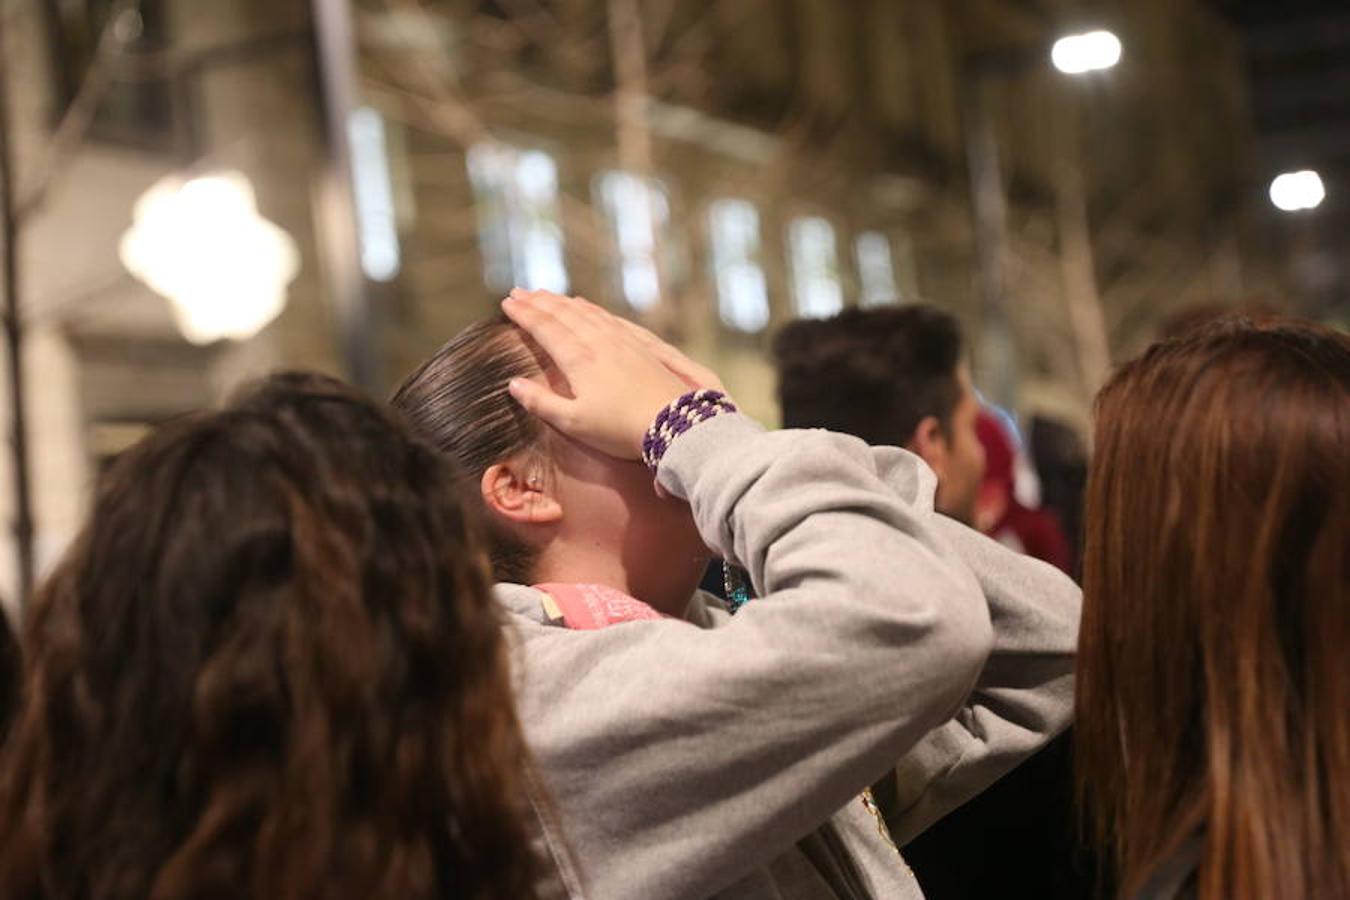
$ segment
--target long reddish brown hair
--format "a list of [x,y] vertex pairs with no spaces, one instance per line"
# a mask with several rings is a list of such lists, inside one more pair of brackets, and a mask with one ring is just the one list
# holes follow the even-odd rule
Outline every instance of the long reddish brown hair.
[[101,484],[89,526],[38,598],[25,632],[23,700],[0,764],[0,896],[12,900],[201,900],[205,898],[495,900],[533,898],[536,867],[526,809],[526,752],[514,710],[505,644],[478,531],[443,455],[412,437],[391,411],[326,378],[274,376],[228,410],[171,423],[122,456]]
[[1309,324],[1227,322],[1154,347],[1117,374],[1098,399],[1095,457],[1088,487],[1083,618],[1079,650],[1076,735],[1079,782],[1099,838],[1114,850],[1122,896],[1132,896],[1163,863],[1198,837],[1202,848],[1195,884],[1199,900],[1350,897],[1350,338]]

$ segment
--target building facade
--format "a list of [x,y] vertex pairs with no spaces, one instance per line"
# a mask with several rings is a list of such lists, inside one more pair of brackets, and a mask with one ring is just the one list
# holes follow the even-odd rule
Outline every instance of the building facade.
[[[1235,302],[1265,284],[1247,246],[1244,204],[1252,189],[1239,49],[1229,28],[1197,1],[1121,0],[1091,6],[1046,0],[457,0],[361,0],[352,6],[359,100],[346,125],[363,277],[377,381],[386,389],[459,328],[490,313],[513,284],[577,292],[646,323],[715,367],[750,411],[773,420],[773,383],[765,352],[776,326],[797,315],[826,315],[844,306],[929,301],[953,310],[978,338],[990,312],[978,294],[968,171],[971,78],[985,78],[1008,196],[1005,312],[1016,353],[1019,405],[1084,426],[1094,380],[1093,329],[1111,357],[1134,352],[1173,310],[1201,302]],[[248,0],[22,0],[7,5],[4,52],[23,213],[20,254],[39,563],[46,566],[74,535],[99,467],[155,422],[217,401],[245,378],[282,366],[342,372],[344,360],[317,183],[329,153],[309,4]],[[128,273],[118,254],[138,200],[161,177],[237,170],[251,182],[260,214],[289,233],[301,259],[281,316],[250,340],[198,345],[184,339],[167,301]],[[1063,30],[1098,23],[1114,28],[1127,47],[1121,67],[1099,78],[1071,83],[1050,68],[1045,48]],[[12,597],[11,553],[0,559],[1,593]],[[975,64],[991,57],[1017,60],[990,73]],[[6,470],[0,514],[13,515]]]

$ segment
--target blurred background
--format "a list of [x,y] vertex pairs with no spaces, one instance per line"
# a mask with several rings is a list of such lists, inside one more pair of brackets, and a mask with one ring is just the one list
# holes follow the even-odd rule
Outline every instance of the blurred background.
[[754,415],[775,419],[767,341],[781,322],[859,305],[929,301],[957,313],[969,331],[980,390],[1020,418],[1040,417],[1071,442],[1084,440],[1092,396],[1113,365],[1179,324],[1227,307],[1350,322],[1346,258],[1350,129],[1350,12],[1343,3],[1171,0],[0,0],[0,229],[5,315],[3,426],[10,439],[0,457],[0,593],[11,606],[75,535],[98,469],[157,422],[217,402],[242,380],[277,367],[321,368],[383,393],[457,329],[489,313],[512,285],[580,293],[647,324],[715,367]]

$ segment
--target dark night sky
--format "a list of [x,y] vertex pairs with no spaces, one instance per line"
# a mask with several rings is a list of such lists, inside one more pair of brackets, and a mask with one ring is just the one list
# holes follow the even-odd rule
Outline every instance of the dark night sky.
[[1289,262],[1289,271],[1302,286],[1309,311],[1317,309],[1350,321],[1350,269],[1345,265],[1350,219],[1350,0],[1211,0],[1222,12],[1241,27],[1245,41],[1250,99],[1258,137],[1258,160],[1265,179],[1283,171],[1311,168],[1321,172],[1329,195],[1316,215],[1294,222],[1268,208],[1267,232],[1276,256]]
[[1345,0],[1212,0],[1213,4],[1230,17],[1242,24],[1258,26],[1262,24],[1290,22],[1302,18],[1350,11]]
[[1246,41],[1251,96],[1264,164],[1274,169],[1312,167],[1343,178],[1350,174],[1350,0],[1213,0],[1215,6],[1242,27]]

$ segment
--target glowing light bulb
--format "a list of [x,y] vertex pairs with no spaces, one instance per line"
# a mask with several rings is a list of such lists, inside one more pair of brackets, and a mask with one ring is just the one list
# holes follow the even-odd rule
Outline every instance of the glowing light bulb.
[[1326,196],[1325,186],[1319,174],[1311,169],[1281,174],[1272,181],[1269,192],[1271,200],[1276,207],[1287,212],[1294,212],[1314,209],[1322,203]]
[[286,302],[286,290],[300,270],[300,254],[291,235],[259,214],[252,185],[241,172],[223,172],[187,179],[172,175],[156,183],[135,203],[132,227],[122,237],[118,255],[129,272],[170,301],[180,332],[192,343],[205,344],[222,339],[243,340],[253,336],[280,314]]
[[1052,48],[1052,62],[1060,72],[1070,75],[1078,75],[1109,69],[1118,64],[1122,56],[1123,48],[1120,39],[1110,31],[1098,30],[1090,32],[1066,36],[1058,40]]

